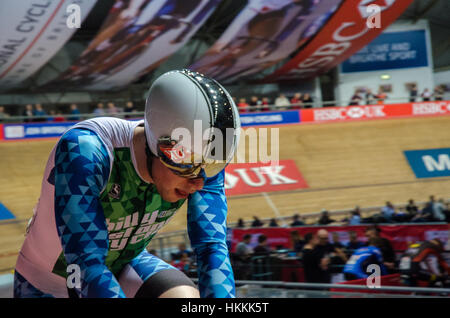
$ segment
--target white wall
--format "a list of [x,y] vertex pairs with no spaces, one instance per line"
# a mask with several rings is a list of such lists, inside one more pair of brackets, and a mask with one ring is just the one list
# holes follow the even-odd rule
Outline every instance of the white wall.
[[[340,65],[338,69],[338,84],[335,89],[335,95],[341,106],[348,105],[356,87],[366,87],[371,89],[376,94],[380,85],[387,84],[392,84],[392,92],[387,94],[388,96],[387,103],[400,103],[409,101],[409,92],[404,83],[415,82],[417,85],[419,94],[426,88],[432,91],[435,87],[434,82],[430,35],[428,24],[426,20],[420,20],[415,24],[402,21],[394,23],[383,32],[391,32],[421,29],[425,29],[425,36],[427,44],[428,67],[409,68],[374,71],[367,72],[347,73],[342,73]],[[384,81],[379,77],[384,74],[390,75],[390,79]]]

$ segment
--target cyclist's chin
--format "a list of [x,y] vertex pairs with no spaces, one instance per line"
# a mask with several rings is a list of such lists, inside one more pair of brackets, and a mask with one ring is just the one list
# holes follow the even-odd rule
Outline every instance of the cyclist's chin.
[[183,196],[178,193],[177,193],[176,189],[174,189],[170,191],[164,191],[164,192],[160,194],[163,200],[173,203],[183,199],[185,199],[187,198]]

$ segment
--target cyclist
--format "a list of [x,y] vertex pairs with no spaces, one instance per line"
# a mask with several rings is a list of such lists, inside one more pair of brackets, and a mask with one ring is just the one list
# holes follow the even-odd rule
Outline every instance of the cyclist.
[[[164,73],[151,86],[146,103],[144,120],[135,122],[105,117],[81,121],[66,132],[51,152],[44,175],[40,198],[28,227],[27,234],[16,264],[14,287],[14,297],[98,297],[107,298],[132,297],[235,297],[234,278],[226,242],[226,227],[227,205],[224,189],[224,168],[232,158],[239,139],[240,122],[237,109],[228,92],[215,80],[189,70]],[[187,199],[188,233],[198,264],[198,289],[185,274],[148,252],[145,248],[161,227],[167,223]],[[194,141],[174,135],[175,128],[183,128],[194,135]],[[198,136],[194,134],[200,126],[200,148],[195,146]],[[217,131],[224,132],[224,140],[219,139]]]

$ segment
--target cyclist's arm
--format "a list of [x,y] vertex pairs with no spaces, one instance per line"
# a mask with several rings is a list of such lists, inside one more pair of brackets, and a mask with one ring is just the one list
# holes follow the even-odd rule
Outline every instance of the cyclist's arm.
[[97,135],[87,130],[75,129],[66,133],[61,139],[56,149],[55,158],[55,218],[58,232],[67,264],[78,264],[81,272],[81,289],[74,288],[80,297],[99,297],[104,298],[125,297],[118,282],[110,270],[105,266],[105,259],[108,252],[108,234],[105,219],[99,198],[101,192],[107,182],[110,170],[109,156],[105,147]]
[[216,176],[207,180],[203,189],[190,196],[188,204],[188,232],[191,244],[197,257],[199,281],[199,289],[201,297],[230,298],[235,297],[235,288],[234,277],[230,261],[228,248],[226,242],[227,229],[226,228],[227,204],[224,189],[224,170]]

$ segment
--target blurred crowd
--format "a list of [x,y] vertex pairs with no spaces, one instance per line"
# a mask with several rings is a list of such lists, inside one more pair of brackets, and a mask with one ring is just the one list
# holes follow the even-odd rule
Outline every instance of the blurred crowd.
[[240,113],[263,111],[280,110],[293,109],[312,108],[314,101],[309,93],[304,93],[297,92],[293,96],[289,97],[282,93],[281,93],[273,100],[268,97],[263,97],[253,96],[248,100],[245,98],[240,98],[232,97],[238,107]]

